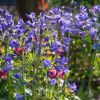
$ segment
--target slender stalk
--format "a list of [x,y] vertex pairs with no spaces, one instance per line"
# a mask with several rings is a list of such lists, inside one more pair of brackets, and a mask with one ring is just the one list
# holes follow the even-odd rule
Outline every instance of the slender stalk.
[[8,97],[9,99],[7,100],[13,100],[11,99],[12,97],[11,93],[12,95],[11,84],[10,73],[8,73]]
[[[8,75],[7,81],[8,85],[8,100],[12,100],[11,97],[12,97],[11,94],[12,90],[11,89],[11,81],[10,76],[10,72],[7,73]],[[5,57],[7,54],[8,45],[6,41],[4,48],[5,52]]]
[[[24,81],[24,74],[25,66],[25,62],[24,64],[25,60],[24,51],[22,53],[22,84]],[[24,83],[22,86],[22,89],[21,90],[24,95],[25,99],[26,100],[25,87]]]
[[90,70],[89,80],[88,85],[88,99],[90,100],[91,99],[89,94],[90,94],[91,82],[92,82],[93,74],[94,61],[95,59],[96,53],[95,51],[93,55],[92,53],[91,63],[91,67],[92,67]]
[[49,87],[47,74],[46,75],[47,79],[46,77],[46,96],[48,97],[49,96],[48,89]]
[[[32,85],[32,98],[35,100],[36,100],[36,89],[34,83]],[[33,74],[32,78],[33,76],[33,82],[35,78],[35,67],[37,66],[34,65],[32,66],[33,70]],[[32,54],[33,60],[33,64],[35,61],[34,62],[35,59],[35,53],[34,55],[35,52],[33,50]]]

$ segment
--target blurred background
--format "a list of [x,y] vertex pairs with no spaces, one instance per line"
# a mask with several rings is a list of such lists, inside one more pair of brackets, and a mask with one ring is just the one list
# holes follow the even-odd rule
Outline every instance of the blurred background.
[[0,7],[3,8],[7,9],[12,12],[13,15],[18,16],[19,13],[20,17],[21,17],[25,20],[27,20],[27,18],[25,16],[26,13],[29,13],[33,11],[34,12],[37,14],[40,14],[38,13],[42,10],[46,10],[46,11],[52,7],[55,6],[62,6],[67,4],[65,3],[69,3],[72,2],[70,3],[74,2],[78,2],[76,3],[88,6],[92,6],[96,4],[100,4],[100,0],[0,0]]

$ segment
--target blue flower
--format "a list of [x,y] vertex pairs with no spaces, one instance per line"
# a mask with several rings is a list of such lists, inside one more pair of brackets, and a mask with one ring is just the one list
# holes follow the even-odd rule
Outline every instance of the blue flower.
[[100,50],[100,44],[93,44],[93,49],[96,50]]
[[55,61],[55,62],[60,64],[63,65],[68,63],[69,59],[67,57],[63,57],[61,58],[57,58]]
[[31,46],[32,38],[33,37],[29,37],[26,41],[27,42],[25,42],[27,47]]
[[21,27],[25,25],[25,21],[24,23],[23,19],[19,19],[18,21],[18,25]]
[[94,9],[96,13],[100,13],[100,5],[96,5],[95,7],[94,5]]
[[32,20],[33,23],[36,19],[35,17],[35,13],[32,12],[28,15],[27,13],[26,15],[28,18]]
[[45,15],[45,21],[48,22],[53,19],[52,18],[52,17],[47,15]]
[[81,37],[84,37],[86,33],[84,31],[80,31],[79,34]]
[[9,45],[11,48],[15,48],[19,46],[19,45],[18,41],[15,40],[11,40],[9,44]]
[[50,15],[53,15],[61,13],[61,11],[60,7],[53,7],[49,12]]
[[70,92],[75,92],[77,88],[76,84],[74,83],[71,85],[66,87],[70,89]]
[[7,62],[6,66],[2,69],[4,70],[2,71],[7,72],[13,69],[13,65],[12,67],[11,63]]
[[14,55],[13,54],[9,54],[7,55],[2,59],[6,62],[8,62],[9,60],[9,62],[13,59]]
[[70,19],[72,15],[71,13],[65,12],[65,15],[66,19]]
[[65,37],[61,40],[62,44],[63,44],[67,46],[69,46],[70,41],[71,43],[71,38],[67,38]]
[[4,9],[0,8],[0,14],[3,14],[4,13]]
[[62,44],[60,42],[55,40],[51,45],[50,49],[51,51],[55,51],[56,52],[60,46]]
[[5,21],[3,21],[2,17],[1,20],[2,21],[1,24],[3,33],[8,27],[8,25],[7,21],[3,20]]
[[30,27],[34,28],[35,27],[35,23],[32,23],[32,22],[28,20],[27,22],[26,20],[26,24]]
[[93,39],[97,39],[97,34],[98,30],[94,28],[91,28],[90,33],[90,34],[92,38]]
[[12,15],[10,14],[9,13],[6,9],[5,15],[4,13],[4,17],[8,20],[11,20],[12,19]]
[[89,15],[88,17],[88,13],[84,12],[85,13],[81,13],[79,16],[79,17],[81,20],[85,20],[88,19]]
[[16,94],[16,100],[23,100],[23,96],[20,94]]
[[100,13],[100,5],[97,5],[93,7],[93,8],[89,10],[91,14],[92,13],[95,17],[96,16],[97,18]]
[[55,69],[58,71],[63,70],[63,67],[61,66],[55,66]]
[[78,31],[77,27],[81,27],[78,25],[80,24],[76,22],[75,25],[76,28],[73,28],[71,29],[71,33],[74,34],[78,34],[79,33],[79,29]]
[[51,63],[51,61],[49,60],[43,60],[42,62],[44,67],[50,67]]
[[69,72],[69,70],[68,66],[64,67],[60,66],[55,66],[55,69],[59,72],[60,71],[64,72],[62,73],[63,75],[68,72]]
[[2,31],[2,25],[0,23],[0,31]]
[[18,79],[19,78],[21,77],[21,73],[16,73],[15,72],[14,77]]
[[88,9],[84,6],[80,6],[80,11],[82,12],[86,12],[87,10]]
[[54,78],[52,79],[50,79],[50,85],[55,85],[57,82],[58,81]]

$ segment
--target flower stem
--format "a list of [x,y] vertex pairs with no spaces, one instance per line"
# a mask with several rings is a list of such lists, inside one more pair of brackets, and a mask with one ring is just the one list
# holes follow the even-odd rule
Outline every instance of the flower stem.
[[25,87],[25,85],[23,84],[24,80],[24,73],[25,67],[24,69],[25,63],[24,65],[25,60],[24,51],[22,53],[22,83],[20,83],[24,85],[22,85],[22,90],[20,91],[24,94],[25,100],[26,100]]
[[[33,62],[33,67],[32,65],[33,71],[33,72],[32,76],[33,74],[32,78],[33,76],[33,81],[35,80],[36,70],[35,68],[36,66],[35,60],[36,54],[33,50],[32,54]],[[36,88],[33,82],[32,86],[32,98],[35,100],[36,100]],[[35,83],[36,83],[36,82],[35,81]]]
[[11,99],[12,95],[11,97],[12,92],[11,94],[12,91],[11,90],[11,84],[10,73],[8,73],[8,100],[13,100]]
[[96,54],[96,53],[95,51],[92,55],[91,62],[91,66],[89,78],[88,87],[88,99],[90,100],[90,92],[91,84],[93,77],[93,72],[94,62]]
[[[8,74],[7,80],[8,86],[8,100],[11,100],[11,96],[12,98],[11,94],[12,90],[11,89],[11,81],[10,76],[10,72],[6,73]],[[7,54],[8,45],[6,41],[5,43],[4,49],[5,53],[5,57]]]

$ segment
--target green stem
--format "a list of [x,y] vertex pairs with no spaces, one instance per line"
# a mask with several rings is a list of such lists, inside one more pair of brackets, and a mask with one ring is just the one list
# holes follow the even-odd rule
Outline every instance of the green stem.
[[[48,77],[46,78],[46,96],[48,97],[48,86],[50,85],[48,84]],[[47,74],[47,73],[46,73]],[[46,76],[47,76],[47,75]]]
[[24,62],[25,62],[24,50],[22,53],[22,83],[21,83],[22,85],[22,87],[21,91],[24,95],[25,99],[26,100],[25,87],[25,85],[23,84],[22,84],[24,82],[24,74],[25,66],[24,68],[25,64]]
[[[32,98],[35,100],[36,100],[36,88],[34,84],[32,84]],[[35,69],[36,65],[31,66],[33,67],[33,82],[34,80],[35,76],[36,72],[35,74]],[[33,50],[32,55],[33,59],[33,63],[35,63],[35,53],[34,55],[35,52]]]
[[[96,51],[95,51],[91,53],[91,57],[90,62],[91,60],[91,66],[89,78],[88,86],[87,90],[88,88],[88,99],[91,100],[89,93],[90,95],[90,89],[92,84],[90,83],[92,83],[93,73],[94,62],[96,55]],[[91,40],[92,44],[94,44],[94,41]],[[97,44],[97,41],[96,42]]]
[[[11,89],[11,81],[10,76],[10,72],[8,72],[8,76],[7,80],[8,86],[8,100],[12,100],[11,97],[12,97],[11,94],[12,90]],[[7,54],[8,45],[6,41],[4,48],[5,52],[5,57]]]
[[90,70],[89,80],[88,85],[88,99],[90,100],[91,99],[89,93],[90,95],[90,89],[92,84],[90,83],[92,83],[93,73],[94,62],[96,54],[96,53],[95,51],[93,55],[92,53],[91,63],[91,67],[92,67]]
[[8,97],[9,99],[7,100],[12,100],[11,97],[12,99],[11,93],[12,95],[11,91],[12,93],[11,88],[11,84],[10,73],[8,73]]

